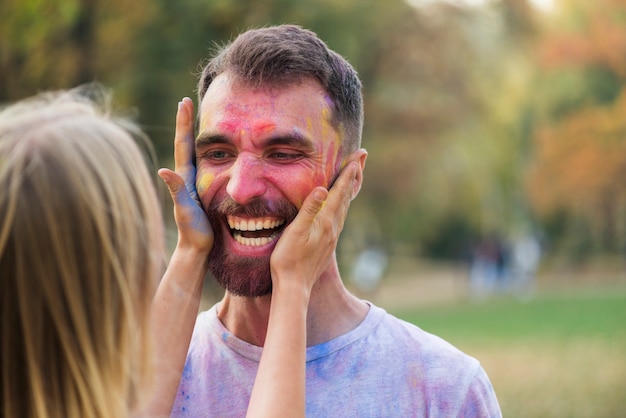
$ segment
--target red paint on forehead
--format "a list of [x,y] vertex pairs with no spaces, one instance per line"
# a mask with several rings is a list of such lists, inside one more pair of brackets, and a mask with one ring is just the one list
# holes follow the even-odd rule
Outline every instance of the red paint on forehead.
[[218,114],[216,126],[219,130],[226,133],[234,133],[246,128],[246,124],[249,116],[245,109],[231,103],[226,105],[224,111]]
[[251,132],[255,135],[261,135],[272,131],[276,128],[276,124],[274,122],[270,121],[259,121],[252,127]]
[[254,135],[261,135],[273,131],[276,127],[276,123],[272,121],[258,121],[250,126],[249,121],[245,118],[232,118],[225,120],[219,121],[217,125],[218,129],[223,132],[233,134],[240,132],[243,129],[247,130]]
[[217,124],[218,128],[220,131],[233,134],[241,129],[240,125],[241,124],[236,121],[234,121],[230,120],[232,121],[221,121]]

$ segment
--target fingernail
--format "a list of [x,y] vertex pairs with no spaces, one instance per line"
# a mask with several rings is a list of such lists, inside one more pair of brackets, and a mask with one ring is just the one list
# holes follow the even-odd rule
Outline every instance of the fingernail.
[[325,195],[324,191],[319,189],[316,189],[313,191],[314,193],[313,197],[317,200],[320,201],[325,199]]

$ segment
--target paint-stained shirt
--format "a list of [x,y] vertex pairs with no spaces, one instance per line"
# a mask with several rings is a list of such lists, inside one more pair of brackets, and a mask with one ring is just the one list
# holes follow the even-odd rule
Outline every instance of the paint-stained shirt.
[[[485,372],[477,360],[463,353],[442,339],[391,315],[381,308],[370,304],[369,313],[357,328],[328,342],[307,348],[306,383],[306,415],[312,417],[501,417],[499,405],[492,386]],[[260,360],[262,348],[240,340],[227,330],[219,320],[215,306],[198,317],[177,397],[172,412],[172,417],[244,417]]]

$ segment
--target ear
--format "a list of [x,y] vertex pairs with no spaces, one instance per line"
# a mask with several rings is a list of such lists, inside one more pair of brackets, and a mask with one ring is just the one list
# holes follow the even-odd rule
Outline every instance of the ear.
[[351,154],[346,158],[344,162],[344,166],[354,161],[356,161],[359,165],[359,169],[354,183],[354,187],[352,193],[352,200],[356,197],[360,191],[363,180],[363,173],[368,153],[364,148],[361,148]]

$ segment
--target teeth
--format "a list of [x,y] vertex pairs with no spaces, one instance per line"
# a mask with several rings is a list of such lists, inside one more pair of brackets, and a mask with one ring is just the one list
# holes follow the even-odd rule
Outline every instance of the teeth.
[[235,230],[242,231],[256,231],[264,229],[272,229],[277,227],[283,224],[284,220],[275,218],[271,218],[245,219],[239,218],[232,216],[228,216],[228,223],[230,228]]
[[261,246],[266,244],[274,240],[277,235],[273,235],[270,237],[250,238],[244,237],[239,233],[234,233],[234,240],[243,245],[250,246]]

